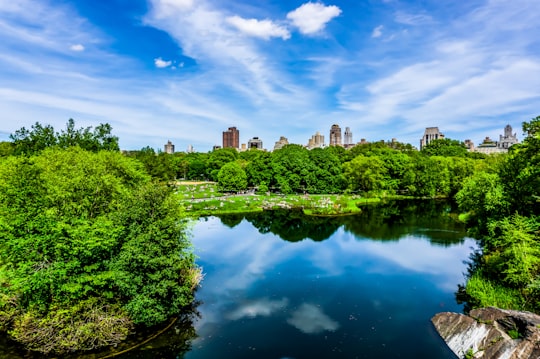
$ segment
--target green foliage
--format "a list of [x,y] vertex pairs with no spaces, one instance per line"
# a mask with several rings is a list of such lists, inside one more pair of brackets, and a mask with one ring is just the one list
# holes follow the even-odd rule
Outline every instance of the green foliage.
[[484,261],[486,274],[495,277],[505,285],[509,287],[518,288],[527,288],[540,273],[540,244],[539,239],[535,231],[540,227],[536,220],[520,216],[516,214],[510,217],[506,217],[498,221],[491,221],[488,225],[489,234],[484,240],[485,254]]
[[9,136],[13,143],[13,153],[17,155],[24,154],[32,154],[37,153],[47,148],[55,146],[62,148],[68,148],[74,146],[78,146],[86,150],[96,152],[101,150],[114,151],[119,150],[117,137],[111,135],[112,127],[108,124],[101,124],[92,131],[92,127],[75,129],[75,123],[73,119],[69,119],[65,129],[59,133],[55,133],[54,128],[49,125],[43,126],[37,121],[30,130],[23,127]]
[[486,162],[483,168],[472,176],[466,179],[463,187],[456,196],[460,209],[469,212],[470,223],[477,234],[482,234],[483,255],[476,262],[466,286],[466,293],[471,296],[473,304],[480,306],[492,305],[512,309],[540,310],[540,226],[539,219],[540,171],[540,137],[537,132],[540,127],[540,116],[523,125],[523,129],[527,136],[522,144],[512,146],[507,156],[497,157]]
[[308,150],[299,145],[291,144],[285,146],[281,149],[276,151],[272,154],[271,166],[273,171],[273,177],[275,181],[275,187],[276,185],[283,194],[297,193],[302,193],[308,189],[309,183],[313,183],[315,167],[309,156]]
[[367,157],[363,155],[359,155],[351,161],[343,164],[345,177],[348,178],[349,183],[348,190],[352,192],[369,192],[384,189],[384,181],[387,171],[383,161],[377,156],[373,156]]
[[486,278],[481,271],[477,271],[473,275],[469,277],[466,286],[466,294],[471,297],[471,300],[474,307],[483,307],[494,306],[499,308],[520,310],[525,309],[524,299],[519,291],[515,289],[506,287],[499,284],[495,281]]
[[243,168],[239,164],[238,162],[230,162],[221,167],[218,173],[217,177],[219,190],[223,192],[236,192],[245,190],[247,187],[247,176]]
[[245,170],[247,177],[248,182],[248,186],[254,187],[259,186],[264,183],[267,187],[273,184],[273,176],[271,163],[272,159],[272,155],[268,152],[258,150],[254,151],[257,156],[251,159],[251,161],[246,165]]
[[233,148],[221,148],[223,149],[218,149],[211,152],[206,162],[206,174],[209,179],[213,181],[218,181],[218,176],[219,170],[226,164],[238,160],[238,151]]
[[499,218],[508,213],[508,205],[506,193],[498,175],[493,173],[479,172],[465,179],[462,189],[457,193],[455,197],[461,211],[467,212],[471,212],[471,224],[480,226],[479,231],[483,231],[489,218]]
[[540,130],[540,116],[533,119],[528,123],[523,123],[523,130],[527,135],[522,144],[513,145],[510,149],[507,161],[503,163],[500,173],[501,180],[505,185],[511,207],[511,209],[525,215],[536,214],[540,214]]
[[[111,151],[89,152],[77,147],[70,147],[66,150],[55,148],[46,149],[33,156],[10,157],[0,162],[0,264],[2,268],[0,291],[0,325],[16,339],[33,350],[57,352],[94,349],[87,345],[88,335],[102,318],[113,326],[104,333],[103,343],[113,344],[124,337],[133,323],[153,325],[177,313],[192,300],[194,261],[185,232],[179,205],[168,188],[152,182],[138,162]],[[97,310],[92,318],[86,318],[80,303],[93,303],[91,307]],[[60,340],[52,340],[58,334]]]
[[464,143],[460,141],[446,138],[441,139],[437,139],[432,141],[427,145],[422,148],[421,152],[429,156],[452,156],[463,157],[467,156],[468,151]]

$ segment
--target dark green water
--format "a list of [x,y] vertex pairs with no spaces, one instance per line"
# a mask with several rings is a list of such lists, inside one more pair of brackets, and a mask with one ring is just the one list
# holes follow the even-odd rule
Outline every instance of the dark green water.
[[449,206],[443,202],[397,202],[390,205],[367,207],[361,215],[333,218],[305,217],[301,213],[284,211],[242,216],[212,217],[200,219],[192,230],[195,249],[206,276],[197,295],[199,317],[186,325],[193,328],[191,340],[186,341],[182,326],[178,325],[155,341],[120,357],[125,358],[270,358],[275,359],[296,358],[455,358],[431,326],[430,317],[441,311],[462,311],[464,307],[456,302],[455,293],[459,284],[464,282],[465,263],[476,244],[451,217]]

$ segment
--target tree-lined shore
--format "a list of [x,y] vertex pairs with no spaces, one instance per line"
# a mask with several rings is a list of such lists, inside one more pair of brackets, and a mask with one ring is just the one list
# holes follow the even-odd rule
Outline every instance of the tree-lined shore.
[[458,293],[474,307],[494,305],[502,308],[540,311],[540,116],[523,124],[524,142],[511,147],[508,154],[487,156],[468,152],[462,142],[447,139],[434,141],[420,151],[407,144],[382,142],[360,145],[348,150],[338,147],[308,150],[299,145],[289,145],[273,152],[254,150],[239,152],[233,149],[221,149],[206,153],[157,153],[148,147],[135,151],[121,152],[109,125],[77,129],[72,119],[61,132],[37,123],[29,130],[22,128],[11,135],[11,141],[0,143],[0,330],[29,349],[45,353],[61,353],[102,348],[122,341],[138,327],[147,327],[162,323],[190,307],[201,275],[192,252],[188,228],[188,216],[255,211],[277,208],[301,208],[309,215],[355,214],[365,204],[393,198],[444,198],[457,201],[462,218],[482,245],[482,251],[472,260],[468,281]]

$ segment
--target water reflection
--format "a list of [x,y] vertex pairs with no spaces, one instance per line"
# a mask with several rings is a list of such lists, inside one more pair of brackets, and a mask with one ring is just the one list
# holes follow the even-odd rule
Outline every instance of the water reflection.
[[195,250],[206,275],[197,296],[201,302],[198,319],[176,323],[172,330],[121,358],[296,358],[454,358],[430,325],[429,318],[439,311],[460,311],[463,307],[454,300],[454,293],[466,269],[465,261],[475,246],[475,241],[465,235],[464,228],[454,221],[448,204],[434,201],[419,202],[397,202],[382,206],[367,206],[361,215],[334,218],[306,217],[299,212],[281,211],[258,214],[202,218],[192,228]]
[[[463,225],[457,222],[452,212],[454,208],[449,201],[423,200],[407,200],[405,201],[393,201],[379,205],[364,205],[361,213],[353,216],[329,217],[306,216],[299,210],[277,210],[251,214],[233,214],[220,216],[221,223],[230,228],[234,228],[244,220],[248,221],[263,234],[272,233],[287,241],[296,242],[306,239],[321,241],[328,239],[341,227],[361,238],[380,240],[392,240],[396,241],[410,234],[414,234],[427,239],[431,242],[443,245],[449,245],[456,242],[456,232],[461,233],[464,229]],[[437,221],[437,228],[433,228],[433,221]]]
[[319,334],[325,331],[336,331],[339,327],[339,323],[333,320],[323,312],[321,308],[313,304],[303,303],[298,309],[293,312],[291,317],[286,322],[295,327],[305,334]]
[[[369,207],[359,216],[335,218],[309,218],[297,212],[270,212],[259,215],[247,215],[233,227],[228,226],[238,221],[239,217],[234,220],[212,217],[200,220],[194,230],[196,251],[207,275],[200,292],[200,299],[205,303],[200,307],[201,319],[195,324],[198,336],[186,358],[219,358],[338,357],[391,358],[398,354],[403,358],[433,357],[453,358],[431,327],[428,319],[438,311],[459,311],[463,308],[455,301],[454,294],[458,284],[463,282],[464,264],[476,242],[466,237],[463,227],[454,222],[445,203],[413,203],[410,208],[400,203],[384,207]],[[280,228],[273,223],[273,218],[281,225],[289,228]]]
[[234,310],[230,313],[226,315],[226,318],[232,320],[237,320],[245,318],[254,318],[260,316],[264,316],[266,317],[271,315],[277,311],[284,309],[288,304],[288,298],[283,298],[280,300],[271,300],[267,298],[263,298],[261,299],[255,300],[240,304],[239,307]]

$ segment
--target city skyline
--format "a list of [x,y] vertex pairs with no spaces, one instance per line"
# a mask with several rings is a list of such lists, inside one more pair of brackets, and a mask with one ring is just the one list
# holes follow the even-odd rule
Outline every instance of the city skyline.
[[[264,139],[258,136],[247,136],[251,139],[245,142],[241,141],[240,130],[236,127],[230,127],[225,131],[223,131],[223,145],[214,145],[212,149],[225,148],[234,148],[241,151],[253,148],[249,143],[254,140],[261,143],[257,148],[269,151],[276,150],[273,147],[279,143],[278,149],[287,144],[295,144],[303,146],[309,149],[318,148],[322,148],[330,146],[340,146],[348,149],[360,144],[380,142],[392,142],[396,141],[402,143],[409,144],[419,150],[430,142],[436,139],[446,139],[457,140],[461,142],[469,149],[473,150],[483,145],[485,141],[501,142],[500,148],[506,149],[513,144],[520,142],[520,137],[509,123],[501,130],[497,136],[498,140],[491,140],[490,136],[484,136],[481,140],[448,138],[444,134],[438,127],[426,127],[417,144],[405,142],[403,142],[396,138],[373,140],[362,138],[353,141],[353,133],[347,125],[345,132],[341,134],[341,126],[338,124],[333,124],[328,131],[328,138],[318,130],[304,143],[297,143],[289,142],[287,136],[283,135],[270,147],[261,147]],[[234,137],[238,146],[225,146],[226,138],[231,132],[235,133]],[[194,150],[193,145],[187,144],[187,152],[191,152]],[[332,139],[333,134],[337,131],[340,140]],[[174,146],[168,139],[165,150],[169,144]],[[208,152],[206,151],[198,151],[195,149],[195,152]],[[265,140],[271,142],[273,140]],[[186,152],[181,150],[178,152]]]
[[243,143],[253,136],[259,136],[268,147],[283,135],[292,143],[305,144],[317,130],[328,139],[327,128],[336,123],[349,127],[356,138],[372,141],[395,139],[416,146],[426,127],[438,127],[447,138],[479,142],[486,137],[497,138],[506,124],[510,124],[521,137],[521,123],[540,115],[540,39],[536,34],[540,32],[540,2],[533,0],[473,0],[465,2],[450,0],[388,0],[330,1],[240,0],[227,2],[219,0],[111,0],[107,1],[75,0],[0,0],[0,140],[8,140],[10,134],[22,127],[30,128],[36,121],[61,130],[71,117],[79,128],[110,123],[122,149],[136,150],[146,146],[158,149],[169,139],[181,150],[192,144],[197,151],[207,152],[221,143],[222,131],[232,125],[241,129]]

